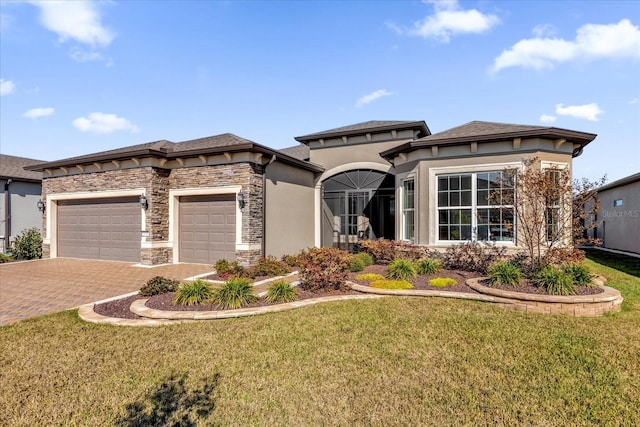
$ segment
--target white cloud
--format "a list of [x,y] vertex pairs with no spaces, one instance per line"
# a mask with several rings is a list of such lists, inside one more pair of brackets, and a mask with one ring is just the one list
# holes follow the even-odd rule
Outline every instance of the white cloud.
[[562,104],[557,104],[555,112],[560,115],[569,116],[576,118],[589,120],[590,121],[598,121],[600,113],[601,114],[605,112],[599,108],[599,106],[595,103],[586,104],[575,106],[566,106],[566,107]]
[[100,53],[95,51],[85,51],[75,48],[71,50],[70,55],[72,59],[78,62],[102,61],[106,60],[104,56]]
[[555,116],[543,114],[543,115],[540,116],[540,121],[544,123],[552,123],[556,121],[557,117]]
[[58,35],[61,42],[71,39],[75,41],[93,46],[108,46],[114,38],[114,33],[102,25],[100,15],[95,2],[85,1],[47,0],[49,1],[31,1],[30,3],[36,6],[40,9],[40,19],[43,26],[49,30],[54,32]]
[[381,97],[393,95],[393,92],[388,91],[384,89],[380,89],[373,92],[362,97],[357,100],[356,105],[357,107],[361,107],[370,103],[377,99],[381,98]]
[[54,114],[55,110],[54,108],[49,107],[43,108],[45,107],[40,107],[38,108],[34,108],[27,111],[23,114],[23,117],[33,119],[50,116]]
[[415,22],[413,28],[409,29],[404,29],[392,23],[387,24],[390,28],[400,34],[404,34],[426,38],[432,38],[444,42],[449,42],[452,35],[471,33],[482,33],[487,31],[499,23],[500,19],[496,15],[488,14],[484,14],[476,9],[462,10],[457,0],[429,0],[424,3],[433,4],[435,13],[420,21]]
[[629,104],[637,104],[640,100],[638,97],[636,97],[629,101]]
[[538,69],[553,69],[557,63],[575,60],[593,60],[607,58],[640,58],[640,29],[626,18],[615,24],[604,25],[592,24],[586,24],[579,28],[575,40],[570,41],[558,38],[542,38],[522,39],[509,49],[502,52],[494,61],[492,70],[496,72],[508,67],[519,66]]
[[13,92],[15,88],[15,84],[11,81],[10,80],[0,79],[0,96],[4,96],[9,94]]
[[540,24],[538,25],[537,25],[532,29],[532,33],[537,37],[547,37],[552,36],[556,34],[557,30],[553,25],[549,24]]
[[84,132],[92,132],[100,134],[105,134],[121,130],[127,130],[133,132],[138,132],[138,128],[128,120],[113,114],[109,114],[98,112],[92,112],[86,117],[79,117],[72,122],[73,126]]

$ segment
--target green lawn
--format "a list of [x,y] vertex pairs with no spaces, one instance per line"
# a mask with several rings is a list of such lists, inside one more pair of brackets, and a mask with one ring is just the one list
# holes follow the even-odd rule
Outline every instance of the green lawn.
[[640,277],[600,265],[592,252],[586,265],[609,278],[608,285],[620,289],[625,299],[622,312],[598,318],[577,318],[505,311],[485,303],[438,299],[398,298],[330,303],[286,312],[255,317],[154,328],[111,327],[84,323],[71,311],[0,327],[0,425],[122,425],[148,425],[193,420],[203,425],[518,425],[640,425]]

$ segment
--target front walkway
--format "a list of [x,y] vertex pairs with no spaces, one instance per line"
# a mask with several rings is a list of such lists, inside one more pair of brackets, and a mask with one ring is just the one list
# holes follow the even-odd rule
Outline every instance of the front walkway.
[[36,316],[73,308],[91,302],[139,290],[147,280],[155,276],[162,276],[179,280],[212,271],[214,266],[199,264],[178,264],[158,266],[151,268],[139,267],[132,263],[108,261],[85,260],[66,258],[48,259],[0,264],[0,325],[6,324]]

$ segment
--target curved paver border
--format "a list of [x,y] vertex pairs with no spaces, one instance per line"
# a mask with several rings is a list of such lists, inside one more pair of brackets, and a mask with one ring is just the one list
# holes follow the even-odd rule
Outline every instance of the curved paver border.
[[462,292],[412,289],[408,290],[386,289],[373,288],[368,286],[365,286],[350,282],[350,286],[355,290],[363,293],[380,295],[424,297],[438,297],[459,299],[472,300],[495,303],[501,303],[506,304],[511,303],[511,300],[489,295],[475,294]]
[[230,318],[250,316],[268,313],[272,313],[290,310],[298,308],[326,302],[359,299],[369,299],[383,297],[380,295],[343,295],[341,296],[333,296],[305,299],[276,305],[219,311],[171,311],[159,310],[150,308],[145,305],[148,299],[142,299],[134,301],[131,305],[130,311],[140,316],[151,319],[192,320],[210,320]]
[[78,307],[78,314],[83,321],[98,324],[105,324],[119,326],[142,326],[151,327],[175,324],[184,323],[187,321],[183,320],[169,320],[145,318],[141,319],[130,319],[110,317],[99,314],[94,311],[94,303],[88,303],[90,304],[85,304]]

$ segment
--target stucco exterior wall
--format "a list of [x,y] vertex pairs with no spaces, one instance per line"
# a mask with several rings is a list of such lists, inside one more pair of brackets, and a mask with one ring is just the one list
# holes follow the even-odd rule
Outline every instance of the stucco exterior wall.
[[285,254],[292,254],[314,246],[314,219],[315,215],[314,194],[314,173],[292,167],[279,162],[275,162],[266,168],[266,255],[280,257]]
[[[40,228],[42,223],[42,216],[37,207],[37,203],[40,199],[41,195],[41,183],[24,182],[13,179],[9,186],[9,211],[5,213],[5,195],[4,190],[7,180],[0,180],[0,250],[5,251],[7,248],[6,244],[14,240],[23,230],[35,227]],[[8,221],[9,231],[9,236],[5,239],[5,221]]]
[[[602,246],[606,248],[636,253],[640,254],[640,182],[636,182],[614,188],[605,190],[598,193],[598,197],[600,204],[598,215],[597,237],[602,240]],[[614,200],[622,200],[622,206],[614,206]]]
[[389,163],[380,156],[379,153],[406,142],[406,140],[395,140],[391,141],[363,144],[338,146],[334,146],[326,148],[318,148],[310,150],[310,161],[323,166],[327,170],[345,164],[359,162],[373,162],[389,166]]

